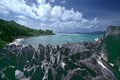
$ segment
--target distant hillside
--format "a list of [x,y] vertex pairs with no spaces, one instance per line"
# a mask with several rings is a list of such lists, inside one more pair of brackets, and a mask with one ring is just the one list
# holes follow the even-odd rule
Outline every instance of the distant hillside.
[[63,33],[76,34],[105,34],[105,31],[94,31],[92,32],[57,32],[59,33]]
[[31,36],[46,35],[52,35],[55,34],[51,31],[53,30],[46,30],[46,31],[39,29],[41,30],[31,29],[29,28],[19,24],[14,21],[7,21],[0,19],[0,47],[5,45],[5,44],[10,42],[14,40],[16,38],[26,36]]
[[77,32],[75,33],[82,34],[104,34],[106,32],[104,31],[94,31],[92,32]]

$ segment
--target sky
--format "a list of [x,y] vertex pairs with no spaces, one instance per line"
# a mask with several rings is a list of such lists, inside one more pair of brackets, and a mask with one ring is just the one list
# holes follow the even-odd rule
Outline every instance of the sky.
[[50,29],[54,31],[55,32],[85,32],[102,31],[104,30],[108,27],[106,26],[115,25],[120,25],[120,0],[0,0],[0,18],[6,20],[13,20],[22,25],[24,25],[31,28],[38,29]]

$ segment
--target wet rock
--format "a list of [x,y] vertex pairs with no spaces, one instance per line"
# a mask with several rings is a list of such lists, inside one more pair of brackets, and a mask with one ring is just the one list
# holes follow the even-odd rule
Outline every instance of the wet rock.
[[2,57],[4,56],[0,57],[0,68],[6,68],[4,67],[9,66],[10,58],[6,57]]
[[41,44],[40,43],[37,51],[38,60],[39,59],[40,61],[44,60],[45,47]]
[[92,56],[92,52],[91,54],[90,50],[86,49],[87,50],[82,51],[80,57],[81,55],[82,59],[87,59],[91,57]]
[[76,54],[76,53],[80,53],[86,49],[87,48],[83,45],[77,44],[67,44],[62,46],[65,48],[69,48],[70,50],[70,51],[69,55]]
[[[36,50],[30,45],[24,47],[20,46],[22,45],[18,46],[13,45],[9,46],[9,44],[4,50],[0,50],[0,79],[4,79],[9,78],[9,80],[14,80],[14,79],[22,80],[22,79],[29,80],[114,80],[116,79],[113,68],[110,66],[108,62],[104,61],[101,56],[96,53],[96,46],[94,43],[90,42],[84,42],[82,43],[72,43],[66,44],[62,46],[53,46],[49,44],[45,47],[41,44],[39,44],[39,46],[37,50]],[[13,68],[9,68],[9,66],[14,66],[14,70]],[[10,78],[9,74],[12,76],[14,77]],[[2,71],[6,70],[5,71],[5,72]],[[4,77],[1,77],[2,76]]]
[[49,68],[48,73],[48,80],[56,80],[56,75],[54,74],[56,74],[53,68]]
[[39,66],[38,65],[32,75],[30,80],[42,80],[42,79],[44,75],[44,74],[41,67]]
[[15,78],[18,80],[30,80],[26,78],[24,74],[24,73],[19,70],[15,70]]
[[14,66],[10,66],[6,68],[3,70],[3,72],[8,79],[11,80],[15,80],[15,67]]

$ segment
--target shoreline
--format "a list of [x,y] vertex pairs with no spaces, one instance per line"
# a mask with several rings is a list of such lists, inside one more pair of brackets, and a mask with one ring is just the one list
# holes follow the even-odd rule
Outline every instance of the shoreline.
[[[36,36],[20,36],[18,37],[17,37],[11,42],[6,45],[10,45],[12,44],[19,45],[23,45],[25,44],[21,44],[21,42],[28,38],[33,37],[38,37]],[[76,42],[71,42],[67,41],[69,42],[62,44],[56,44],[56,45],[49,43],[47,43],[55,46],[58,45],[60,45],[58,46],[63,45],[69,43],[74,43],[72,44],[77,43],[90,42],[94,43],[95,44],[99,44],[101,42],[99,37],[96,37],[96,39],[95,37],[93,41],[88,41]],[[43,43],[38,43],[43,45],[45,44]],[[48,35],[44,35],[45,36],[50,36]],[[26,46],[29,45],[28,43]],[[44,36],[42,35],[40,35],[40,36]],[[33,45],[32,44],[32,46],[33,46]],[[46,45],[47,45],[47,44],[46,44]]]
[[[21,44],[20,44],[23,40],[29,38],[30,37],[34,37],[39,36],[37,35],[33,36],[21,36],[15,37],[13,41],[6,44],[7,45],[15,44],[16,45],[23,45]],[[47,36],[49,35],[38,35],[40,36]],[[55,34],[54,33],[54,35],[55,35]],[[5,46],[4,45],[4,47],[5,47]]]
[[[45,73],[49,74],[49,70],[51,68],[57,71],[57,69],[50,65],[56,65],[57,63],[57,67],[60,69],[67,70],[65,67],[65,66],[69,66],[70,67],[68,71],[70,70],[75,71],[73,70],[77,70],[79,71],[83,69],[87,71],[91,70],[93,72],[98,71],[99,68],[100,69],[99,74],[104,68],[104,72],[103,73],[107,72],[106,71],[110,73],[106,76],[114,74],[110,71],[109,66],[106,66],[102,61],[101,56],[93,53],[96,53],[96,45],[92,43],[86,42],[84,43],[68,43],[61,46],[46,45],[48,46],[46,48],[45,46],[40,44],[38,48],[39,49],[34,49],[36,48],[31,45],[29,45],[25,47],[21,46],[16,46],[15,48],[15,45],[9,46],[9,45],[5,48],[7,49],[14,52],[16,54],[14,55],[21,54],[17,56],[16,57],[17,65],[21,66],[20,67],[14,66],[16,68],[14,76],[15,74],[15,77],[18,71],[19,71],[19,73],[23,73],[24,74],[24,71],[29,70],[27,69],[32,69],[34,67],[35,70],[35,67],[37,72],[40,69],[38,68],[44,69],[45,66],[45,72],[43,73],[44,75],[47,74]],[[25,77],[22,78],[28,79],[28,78],[33,79],[33,76],[32,76],[28,74],[29,77],[27,77],[25,76],[27,75],[21,75]],[[25,38],[19,38],[14,41],[14,43],[16,42],[20,42]],[[27,68],[24,68],[25,65],[28,64],[28,63],[33,64],[36,66],[31,66],[29,64]],[[115,80],[114,77],[116,75],[113,75],[111,80]],[[37,62],[37,60],[42,62],[40,64],[38,63]],[[35,63],[31,60],[33,60],[33,56],[34,57]],[[83,66],[84,66],[84,68],[79,66],[79,64]],[[68,72],[66,77],[68,76],[70,72]],[[57,77],[56,74],[52,77]],[[67,78],[63,79],[62,78],[61,76],[61,80],[64,80]],[[96,69],[92,68],[92,66],[96,68],[98,68]],[[44,51],[46,50],[50,51],[48,52]],[[46,76],[42,77],[40,78],[42,78],[47,77]],[[35,52],[37,57],[34,56],[35,54]],[[93,65],[94,64],[91,62],[97,63]],[[32,75],[35,74],[33,71]],[[58,62],[55,62],[55,58],[56,60]],[[76,63],[79,61],[80,61],[80,63]],[[101,67],[96,67],[99,65]],[[20,71],[20,70],[24,70],[23,71],[20,72]],[[101,74],[97,75],[100,76],[101,76]],[[79,58],[77,57],[75,56],[79,56]],[[90,74],[85,73],[88,75]],[[30,60],[30,61],[28,60],[29,58]],[[38,66],[37,64],[38,64],[40,65]],[[28,73],[30,72],[28,71],[27,71]],[[63,73],[62,73],[63,75],[65,74]],[[40,55],[38,54],[41,53]],[[24,65],[21,64],[26,64]],[[24,54],[25,52],[25,56]],[[74,72],[73,74],[75,74]],[[17,78],[16,76],[15,78]],[[72,65],[74,66],[71,66]],[[42,66],[44,67],[41,67]],[[94,76],[94,73],[93,74]]]
[[13,40],[14,41],[10,43],[7,45],[12,45],[13,44],[17,45],[21,45],[21,42],[26,38],[17,38]]

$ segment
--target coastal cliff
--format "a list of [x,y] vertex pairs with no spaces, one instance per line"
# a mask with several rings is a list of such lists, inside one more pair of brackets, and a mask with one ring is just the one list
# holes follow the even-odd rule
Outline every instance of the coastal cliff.
[[[105,60],[109,62],[112,66],[116,75],[119,76],[120,76],[120,71],[119,73],[120,69],[120,26],[109,26],[106,31],[106,33],[100,45],[100,49],[99,47],[100,52],[99,52],[101,56],[102,54],[102,56],[104,59]],[[119,78],[120,80],[120,77]]]
[[109,35],[120,35],[120,26],[109,26],[106,31],[105,36],[107,37]]
[[[24,47],[21,45],[16,45],[14,44],[5,46],[4,49],[0,49],[0,80],[7,80],[5,79],[12,80],[120,80],[120,73],[118,69],[119,67],[118,62],[116,64],[116,61],[119,61],[119,49],[120,51],[119,43],[118,43],[120,39],[117,33],[113,34],[110,33],[115,33],[114,32],[110,32],[108,35],[109,32],[106,32],[107,36],[106,36],[101,39],[101,43],[97,44],[92,42],[72,43],[68,43],[61,46],[54,46],[49,44],[45,46],[44,46],[41,44],[39,44],[38,49],[36,49],[31,45],[26,46]],[[117,31],[115,30],[119,28],[117,28],[112,31]],[[111,63],[115,65],[111,66]],[[102,55],[105,54],[107,55]],[[105,56],[106,58],[103,57]]]

